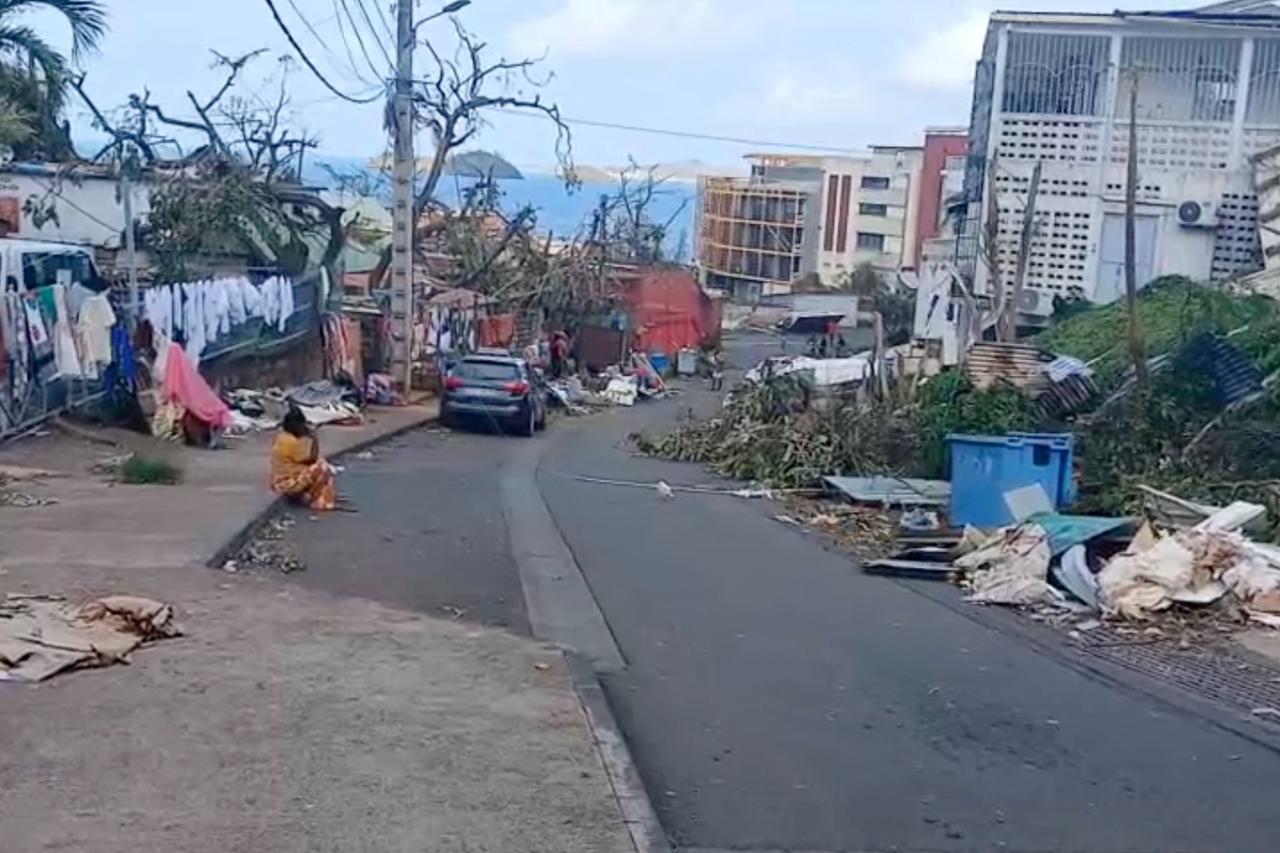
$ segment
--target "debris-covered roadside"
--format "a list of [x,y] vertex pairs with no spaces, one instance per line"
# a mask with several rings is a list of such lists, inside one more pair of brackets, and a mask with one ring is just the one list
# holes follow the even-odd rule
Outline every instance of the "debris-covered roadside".
[[306,569],[305,564],[292,545],[286,541],[286,532],[294,526],[294,519],[280,512],[262,522],[235,556],[224,563],[221,568],[228,573],[238,573],[242,571],[272,571],[288,574]]
[[869,381],[827,382],[816,371],[765,362],[709,420],[683,422],[665,436],[634,436],[641,451],[667,459],[704,462],[719,473],[770,489],[822,488],[848,500],[790,498],[777,519],[832,533],[873,573],[959,582],[973,603],[1017,606],[1082,637],[1101,628],[1153,637],[1195,630],[1219,635],[1258,625],[1280,627],[1280,549],[1274,545],[1280,526],[1280,304],[1264,297],[1238,296],[1178,279],[1153,283],[1138,300],[1151,377],[1143,383],[1125,363],[1125,309],[1117,305],[1079,311],[1027,343],[973,345],[968,363],[936,374],[893,374],[880,392]]

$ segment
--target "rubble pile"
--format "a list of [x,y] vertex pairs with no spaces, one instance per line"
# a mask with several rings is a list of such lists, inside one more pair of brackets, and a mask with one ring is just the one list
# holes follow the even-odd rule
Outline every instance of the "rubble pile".
[[245,570],[276,571],[285,574],[305,570],[305,563],[286,540],[287,533],[294,525],[293,518],[282,515],[268,519],[238,553],[235,558],[227,561],[223,566],[224,571],[235,573]]

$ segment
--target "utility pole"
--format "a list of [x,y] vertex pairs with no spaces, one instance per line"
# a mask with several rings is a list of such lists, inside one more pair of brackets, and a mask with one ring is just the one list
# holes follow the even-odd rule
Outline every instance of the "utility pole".
[[397,73],[394,86],[393,215],[391,272],[391,308],[392,375],[401,386],[402,393],[407,397],[411,390],[412,378],[411,346],[413,326],[413,288],[414,234],[416,227],[414,220],[415,168],[412,97],[413,61],[415,42],[412,0],[397,0]]
[[124,239],[129,290],[129,304],[128,323],[131,328],[135,327],[141,318],[141,309],[137,268],[131,175],[130,170],[132,166],[131,161],[121,160],[120,187],[125,225]]
[[1139,77],[1136,69],[1130,69],[1128,148],[1125,205],[1125,224],[1124,247],[1126,306],[1128,317],[1129,350],[1140,390],[1146,388],[1148,376],[1143,336],[1137,312],[1136,223],[1136,203],[1138,176],[1138,135],[1137,124]]
[[1017,320],[1030,257],[1031,246],[1034,236],[1036,204],[1042,176],[1042,161],[1037,161],[1033,167],[1025,206],[1019,245],[1015,275],[1011,296],[1004,306],[1001,339],[1005,341],[1015,341],[1017,337]]

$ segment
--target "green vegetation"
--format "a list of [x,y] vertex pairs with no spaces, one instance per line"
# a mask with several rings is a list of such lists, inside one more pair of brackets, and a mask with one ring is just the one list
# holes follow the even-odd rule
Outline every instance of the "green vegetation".
[[[107,29],[105,4],[96,0],[0,0],[0,100],[0,140],[12,146],[19,158],[63,159],[75,153],[62,122],[72,71],[70,62],[96,47]],[[61,13],[72,34],[72,57],[66,57],[53,48],[45,38],[25,23],[24,14],[43,9]]]
[[120,464],[118,474],[120,481],[126,484],[137,485],[176,485],[183,480],[183,470],[167,460],[134,454]]
[[[1277,314],[1274,302],[1264,297],[1235,297],[1215,288],[1199,285],[1186,278],[1173,276],[1155,280],[1140,295],[1138,312],[1149,356],[1171,352],[1202,331],[1231,332]],[[1127,318],[1124,303],[1120,302],[1075,313],[1033,339],[1035,344],[1055,354],[1070,355],[1092,364],[1101,385],[1106,388],[1116,383],[1130,366],[1127,348]]]
[[1178,277],[1155,282],[1140,297],[1139,306],[1150,356],[1168,356],[1144,392],[1124,382],[1129,369],[1124,305],[1118,304],[1074,312],[1034,339],[1043,349],[1093,362],[1103,392],[1093,407],[1064,423],[1049,422],[1018,390],[1008,386],[977,391],[962,371],[950,371],[929,381],[911,398],[869,402],[824,401],[827,405],[809,406],[809,389],[793,374],[741,392],[733,405],[714,420],[688,423],[658,440],[639,439],[641,450],[664,458],[706,462],[723,474],[776,487],[813,486],[824,474],[893,474],[945,478],[949,433],[1073,432],[1077,439],[1076,464],[1081,483],[1079,511],[1110,514],[1135,511],[1140,499],[1139,484],[1151,485],[1191,500],[1220,505],[1241,499],[1265,503],[1280,526],[1280,381],[1249,404],[1224,414],[1203,354],[1186,345],[1205,332],[1224,335],[1268,377],[1280,371],[1280,305],[1264,297],[1238,297]]

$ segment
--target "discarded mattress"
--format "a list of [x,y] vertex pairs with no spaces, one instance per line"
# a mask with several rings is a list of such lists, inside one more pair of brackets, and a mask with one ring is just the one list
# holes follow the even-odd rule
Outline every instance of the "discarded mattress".
[[0,603],[0,680],[38,682],[69,669],[102,666],[125,661],[130,653],[146,642],[181,635],[170,606],[150,599],[131,596],[110,596],[94,600],[77,607],[55,597],[11,596]]

